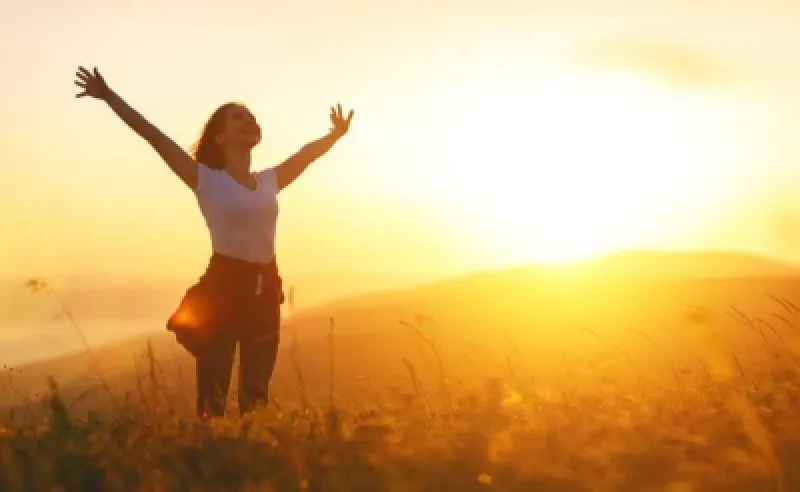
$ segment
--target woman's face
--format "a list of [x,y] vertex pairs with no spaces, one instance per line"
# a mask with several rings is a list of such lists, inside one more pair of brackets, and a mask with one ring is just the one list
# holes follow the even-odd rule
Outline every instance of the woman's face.
[[261,129],[249,109],[240,105],[235,105],[228,108],[225,115],[225,121],[224,130],[216,136],[217,143],[223,147],[250,150],[261,141]]

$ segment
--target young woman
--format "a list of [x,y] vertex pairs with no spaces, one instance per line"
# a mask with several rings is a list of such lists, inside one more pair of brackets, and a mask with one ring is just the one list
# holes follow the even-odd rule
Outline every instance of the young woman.
[[236,342],[240,343],[239,406],[241,412],[249,412],[258,404],[265,404],[279,344],[280,307],[284,299],[275,256],[275,233],[278,211],[277,194],[296,179],[310,164],[329,150],[349,129],[353,111],[345,118],[340,105],[330,111],[332,127],[328,134],[308,144],[279,165],[256,172],[251,171],[251,150],[261,141],[261,129],[253,116],[245,106],[235,103],[224,104],[211,115],[190,155],[132,108],[108,86],[96,68],[91,72],[80,66],[75,84],[84,90],[77,97],[89,96],[103,101],[134,131],[149,143],[178,177],[193,191],[210,233],[212,252],[207,268],[198,281],[187,290],[178,307],[167,322],[167,328],[175,333],[177,340],[196,358],[197,396],[197,413],[202,417],[224,415]]

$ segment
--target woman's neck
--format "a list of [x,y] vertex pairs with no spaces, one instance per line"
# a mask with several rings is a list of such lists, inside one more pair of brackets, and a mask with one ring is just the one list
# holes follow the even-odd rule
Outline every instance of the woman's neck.
[[231,149],[225,151],[225,170],[235,177],[244,177],[250,174],[251,160],[251,154],[249,150],[240,151]]

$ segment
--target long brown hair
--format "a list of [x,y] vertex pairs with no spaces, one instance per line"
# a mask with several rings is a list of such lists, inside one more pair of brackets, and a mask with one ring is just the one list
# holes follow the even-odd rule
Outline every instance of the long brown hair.
[[235,107],[240,105],[240,103],[234,102],[228,102],[219,107],[214,111],[205,125],[198,140],[192,147],[191,152],[193,157],[196,161],[214,169],[224,169],[225,165],[223,151],[217,143],[214,137],[224,130],[226,122],[226,113],[229,108]]

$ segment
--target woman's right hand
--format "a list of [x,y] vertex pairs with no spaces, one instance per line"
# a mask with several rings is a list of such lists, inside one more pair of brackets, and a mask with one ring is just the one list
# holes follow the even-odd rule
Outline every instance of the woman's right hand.
[[83,89],[82,93],[76,94],[77,98],[88,96],[98,99],[105,99],[108,95],[110,91],[105,81],[95,66],[93,73],[81,66],[76,73],[77,79],[74,84]]

